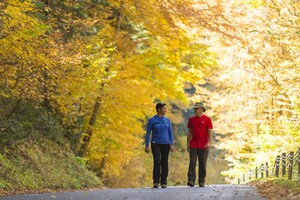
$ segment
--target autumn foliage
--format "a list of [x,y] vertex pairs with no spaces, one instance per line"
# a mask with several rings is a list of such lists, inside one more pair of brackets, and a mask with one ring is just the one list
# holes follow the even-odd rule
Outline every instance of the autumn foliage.
[[[29,115],[28,110],[41,110],[39,117],[49,121],[49,128],[53,117],[63,131],[63,136],[70,141],[75,152],[86,159],[89,166],[108,184],[113,185],[117,177],[125,179],[139,171],[141,184],[148,184],[150,175],[143,177],[151,164],[143,155],[144,128],[148,118],[155,114],[154,104],[158,101],[169,102],[169,116],[180,132],[175,132],[178,141],[185,137],[185,128],[178,129],[184,123],[184,111],[191,102],[202,100],[207,104],[214,123],[214,132],[223,135],[219,147],[227,153],[226,159],[231,163],[231,169],[224,173],[231,182],[242,172],[266,159],[273,159],[276,154],[284,149],[293,149],[300,144],[299,129],[299,46],[299,3],[295,1],[267,1],[183,0],[179,1],[159,0],[91,0],[86,1],[36,0],[5,0],[0,2],[0,127],[1,145],[7,145],[15,140],[27,137],[35,132],[32,122],[16,117]],[[192,87],[194,91],[186,94],[187,86]],[[186,151],[178,151],[174,157],[179,157]],[[184,148],[185,144],[177,142],[177,148]],[[172,112],[176,107],[180,111],[176,113]]]

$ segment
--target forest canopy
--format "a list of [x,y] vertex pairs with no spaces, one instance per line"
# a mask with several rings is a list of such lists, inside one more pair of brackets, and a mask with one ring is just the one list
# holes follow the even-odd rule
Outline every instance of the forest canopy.
[[[7,145],[13,141],[32,136],[40,132],[49,133],[49,129],[63,132],[65,138],[69,139],[75,152],[86,159],[89,166],[108,184],[112,185],[115,179],[125,178],[139,171],[140,182],[144,184],[149,180],[143,176],[150,165],[143,152],[143,143],[147,119],[155,114],[154,104],[159,101],[167,102],[169,116],[174,125],[176,152],[174,158],[182,154],[186,154],[184,141],[186,117],[193,114],[185,112],[194,101],[203,101],[208,107],[208,113],[213,119],[215,133],[223,135],[217,148],[223,149],[226,154],[226,160],[231,164],[229,170],[223,173],[228,177],[228,181],[233,181],[243,172],[267,159],[271,162],[279,152],[290,150],[295,150],[300,144],[299,129],[300,102],[299,91],[300,84],[299,51],[299,11],[300,5],[299,1],[237,0],[232,1],[218,0],[183,0],[179,1],[165,0],[67,0],[2,0],[0,4],[0,127],[1,145]],[[39,126],[27,116],[46,121],[45,127]],[[50,136],[60,141],[53,132]],[[186,163],[182,163],[183,170]]]

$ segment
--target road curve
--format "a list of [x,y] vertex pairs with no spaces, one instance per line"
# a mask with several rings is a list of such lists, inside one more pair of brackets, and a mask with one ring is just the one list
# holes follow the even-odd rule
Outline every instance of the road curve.
[[191,188],[186,186],[171,186],[165,189],[160,188],[156,189],[148,188],[128,188],[120,189],[98,190],[87,191],[65,192],[55,193],[37,194],[19,195],[0,197],[0,200],[157,200],[199,200],[203,199],[214,200],[267,200],[259,195],[254,187],[247,185],[225,185],[208,185],[204,188],[196,187]]

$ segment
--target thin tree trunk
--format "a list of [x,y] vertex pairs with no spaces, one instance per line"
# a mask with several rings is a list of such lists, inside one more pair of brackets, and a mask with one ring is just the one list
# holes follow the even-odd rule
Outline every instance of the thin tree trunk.
[[15,105],[15,107],[14,105],[11,109],[9,105],[8,107],[8,110],[4,117],[6,118],[4,119],[9,119],[15,112],[20,104],[22,100],[22,98],[18,99],[18,100]]
[[[85,133],[83,133],[81,142],[80,143],[77,154],[82,157],[86,156],[87,149],[91,138],[92,136],[93,128],[95,125],[97,118],[98,115],[100,111],[102,94],[100,93],[95,102],[92,115],[89,122],[89,125]],[[124,7],[124,2],[122,1],[121,3],[120,12],[118,13],[116,26],[115,33],[116,34],[119,32],[121,24],[121,19],[122,11]],[[105,85],[103,82],[100,87],[100,92],[104,90]],[[108,67],[105,70],[107,74],[110,70],[110,67]]]
[[[82,157],[86,155],[87,148],[90,141],[90,139],[92,135],[93,128],[95,125],[97,118],[98,115],[100,111],[101,101],[101,95],[99,95],[96,99],[93,110],[89,123],[89,125],[87,129],[83,135],[82,136],[82,140],[78,149],[78,155]],[[103,82],[101,85],[100,91],[103,91],[103,89],[105,85]]]
[[[97,116],[100,110],[100,104],[101,98],[102,97],[98,96],[95,102],[91,118],[90,117],[89,125],[85,133],[83,134],[81,144],[80,142],[80,146],[78,150],[78,155],[83,157],[84,156],[85,156],[88,145],[90,141],[90,139],[92,135],[93,127],[94,127],[96,122]],[[103,85],[104,87],[104,84]]]

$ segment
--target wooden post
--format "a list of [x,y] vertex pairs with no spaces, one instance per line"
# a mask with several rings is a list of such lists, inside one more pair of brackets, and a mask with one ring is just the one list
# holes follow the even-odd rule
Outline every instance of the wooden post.
[[282,177],[284,177],[286,173],[286,153],[282,153]]
[[240,178],[238,178],[238,184],[240,184]]
[[278,177],[279,175],[279,168],[280,160],[280,156],[278,155],[275,161],[275,176]]
[[298,150],[298,162],[297,160],[298,164],[298,181],[300,181],[300,147]]
[[264,176],[264,164],[261,164],[261,178],[265,177]]
[[249,180],[251,180],[251,174],[252,176],[251,171],[251,170],[249,170]]
[[291,180],[292,180],[293,166],[293,162],[294,152],[290,152],[289,162],[288,173],[288,179]]
[[268,163],[267,161],[265,165],[266,167],[265,166],[266,171],[266,177],[270,176],[269,175]]
[[255,172],[255,177],[257,180],[258,176],[258,167],[256,165]]
[[246,182],[245,175],[244,173],[243,175],[243,182],[245,183]]

